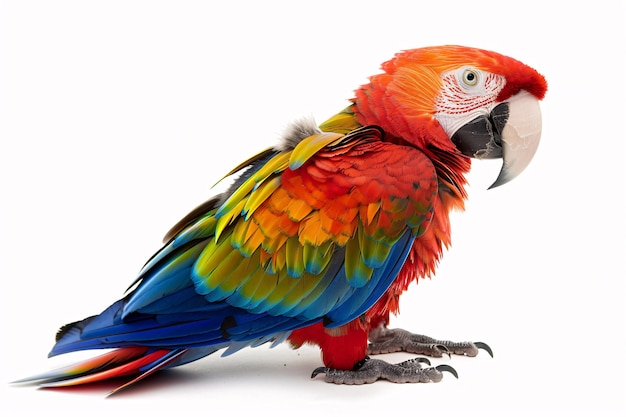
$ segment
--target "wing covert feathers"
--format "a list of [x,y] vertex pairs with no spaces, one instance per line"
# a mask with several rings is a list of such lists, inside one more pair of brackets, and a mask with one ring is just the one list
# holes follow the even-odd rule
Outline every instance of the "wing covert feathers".
[[210,301],[226,300],[241,308],[252,308],[255,312],[280,311],[284,314],[304,300],[320,285],[327,285],[325,277],[330,264],[337,261],[345,265],[345,280],[356,289],[362,287],[373,277],[373,271],[383,265],[395,243],[406,230],[411,230],[414,236],[421,235],[430,222],[432,201],[437,191],[436,172],[428,159],[416,149],[383,142],[383,131],[375,127],[364,127],[346,135],[320,132],[302,139],[293,147],[276,153],[247,177],[216,211],[215,237],[206,245],[193,269],[193,278],[196,290]]

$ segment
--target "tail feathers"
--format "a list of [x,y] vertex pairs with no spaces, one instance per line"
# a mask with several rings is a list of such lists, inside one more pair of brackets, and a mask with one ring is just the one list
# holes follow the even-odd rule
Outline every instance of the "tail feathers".
[[139,374],[135,378],[112,391],[109,396],[126,388],[157,371],[171,364],[187,352],[187,349],[176,349],[172,350],[154,349],[143,347],[124,347],[82,362],[52,371],[16,381],[15,383],[33,382],[38,381],[40,387],[48,388],[59,387],[66,387],[102,381],[118,377]]
[[150,364],[141,374],[130,381],[118,387],[109,393],[109,396],[113,395],[121,391],[126,389],[137,382],[162,369],[174,362],[186,353],[188,349],[177,349],[170,352],[155,362]]

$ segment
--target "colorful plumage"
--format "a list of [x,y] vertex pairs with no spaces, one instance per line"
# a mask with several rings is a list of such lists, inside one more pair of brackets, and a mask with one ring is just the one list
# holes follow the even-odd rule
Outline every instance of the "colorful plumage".
[[[288,340],[295,348],[309,342],[321,346],[325,367],[315,371],[326,373],[326,381],[340,383],[364,383],[383,378],[398,382],[438,381],[444,368],[422,368],[418,361],[390,366],[419,376],[394,378],[383,363],[367,359],[368,349],[374,353],[400,349],[435,355],[446,349],[453,353],[476,355],[476,348],[489,349],[483,344],[455,344],[418,337],[425,347],[414,350],[402,346],[382,347],[396,333],[386,328],[390,314],[397,313],[399,295],[415,280],[432,274],[444,248],[450,244],[449,211],[463,208],[470,158],[504,158],[503,169],[494,186],[509,181],[524,169],[536,150],[542,127],[538,103],[548,89],[543,76],[518,61],[489,51],[457,46],[442,46],[403,51],[382,66],[383,72],[358,89],[349,107],[317,127],[307,120],[294,124],[279,144],[252,157],[226,175],[238,177],[227,192],[214,197],[190,213],[165,236],[166,245],[148,261],[125,296],[98,315],[61,327],[50,356],[85,349],[118,348],[84,363],[23,380],[40,382],[44,386],[64,386],[96,381],[122,375],[136,375],[126,386],[160,369],[188,363],[224,348],[228,354],[245,347]],[[375,377],[362,372],[376,367]]]

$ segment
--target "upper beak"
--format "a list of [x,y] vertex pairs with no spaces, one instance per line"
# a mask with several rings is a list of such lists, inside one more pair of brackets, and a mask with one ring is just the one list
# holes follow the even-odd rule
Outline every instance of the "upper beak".
[[456,131],[452,137],[452,141],[463,154],[479,159],[503,158],[503,166],[497,179],[489,188],[494,188],[510,181],[519,175],[528,165],[532,159],[537,149],[541,134],[541,114],[538,99],[526,91],[522,90],[507,101],[496,106],[488,116],[479,116]]

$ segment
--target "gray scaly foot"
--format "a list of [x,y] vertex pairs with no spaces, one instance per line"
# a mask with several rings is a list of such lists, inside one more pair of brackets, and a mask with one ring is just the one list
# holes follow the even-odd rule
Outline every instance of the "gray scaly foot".
[[455,342],[444,340],[439,340],[426,336],[411,333],[402,329],[390,329],[384,326],[379,326],[378,328],[371,330],[369,335],[370,343],[368,349],[368,354],[380,354],[396,352],[405,352],[417,354],[421,354],[433,357],[440,357],[444,354],[463,355],[473,357],[478,354],[479,349],[485,350],[489,355],[493,357],[493,353],[491,349],[487,344],[480,342]]
[[330,383],[350,385],[358,385],[372,383],[378,380],[385,380],[396,383],[440,382],[445,371],[449,372],[458,378],[456,371],[451,367],[447,365],[440,365],[436,367],[423,368],[422,363],[431,364],[426,358],[418,358],[412,359],[396,364],[391,364],[381,360],[366,358],[355,366],[353,370],[341,370],[324,367],[314,369],[311,379],[321,373],[325,373],[325,381]]

